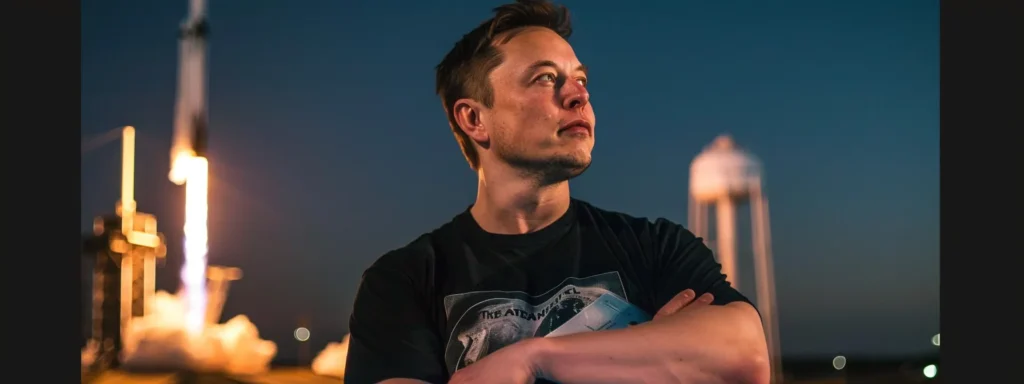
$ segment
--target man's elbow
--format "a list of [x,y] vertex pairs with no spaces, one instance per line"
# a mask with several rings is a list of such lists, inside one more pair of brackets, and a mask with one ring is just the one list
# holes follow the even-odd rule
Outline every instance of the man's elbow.
[[771,380],[771,365],[765,336],[760,318],[755,309],[747,303],[735,303],[727,306],[737,307],[738,312],[742,313],[741,317],[745,319],[736,333],[737,337],[734,341],[736,354],[732,366],[733,377],[729,382],[749,384],[769,384]]
[[712,360],[695,361],[685,365],[686,369],[673,372],[680,382],[687,382],[699,377],[696,381],[700,382],[730,384],[770,384],[771,378],[771,368],[767,351],[762,340],[759,344],[756,339],[747,341],[739,338],[734,338],[725,344],[714,357],[706,356]]
[[771,377],[771,368],[766,340],[760,318],[756,310],[750,304],[737,302],[728,304],[722,307],[721,317],[716,332],[720,345],[715,354],[717,362],[716,367],[710,371],[717,373],[718,381],[725,383],[760,384],[769,384]]
[[741,353],[732,370],[734,374],[731,380],[727,381],[731,383],[756,384],[769,384],[771,380],[771,367],[768,354],[764,348],[758,350],[756,349]]

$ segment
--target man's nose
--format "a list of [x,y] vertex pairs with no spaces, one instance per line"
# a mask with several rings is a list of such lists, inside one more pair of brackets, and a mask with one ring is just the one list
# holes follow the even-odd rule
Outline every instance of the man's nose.
[[584,85],[574,81],[570,81],[565,84],[562,90],[565,96],[563,100],[563,107],[567,109],[578,109],[582,108],[588,104],[590,96]]

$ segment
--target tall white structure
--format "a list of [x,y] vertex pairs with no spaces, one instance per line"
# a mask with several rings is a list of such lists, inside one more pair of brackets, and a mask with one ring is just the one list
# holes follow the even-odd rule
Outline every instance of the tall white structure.
[[691,164],[689,203],[689,226],[691,231],[699,237],[709,239],[708,211],[711,205],[715,205],[716,219],[715,238],[712,242],[726,278],[733,286],[739,289],[737,260],[736,207],[746,202],[750,203],[753,250],[756,282],[756,300],[762,317],[772,365],[772,383],[781,382],[781,358],[773,265],[770,248],[770,239],[768,205],[762,182],[762,164],[754,156],[736,147],[729,135],[723,135],[715,139],[713,143],[695,158]]

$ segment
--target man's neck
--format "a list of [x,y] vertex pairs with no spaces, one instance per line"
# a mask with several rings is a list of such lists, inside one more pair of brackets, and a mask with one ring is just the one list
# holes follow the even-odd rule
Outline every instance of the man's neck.
[[475,204],[469,211],[481,228],[490,233],[501,234],[523,234],[537,231],[546,227],[562,217],[569,208],[570,198],[568,181],[547,185],[540,185],[536,180],[520,177],[512,172],[495,172],[493,166],[490,172],[479,171],[478,192]]

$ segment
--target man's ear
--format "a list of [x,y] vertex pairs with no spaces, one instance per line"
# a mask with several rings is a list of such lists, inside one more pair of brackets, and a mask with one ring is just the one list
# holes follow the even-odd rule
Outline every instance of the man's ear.
[[485,108],[482,104],[472,99],[464,98],[456,101],[453,107],[455,121],[460,129],[471,139],[478,144],[484,146],[489,142],[489,133],[482,112]]

